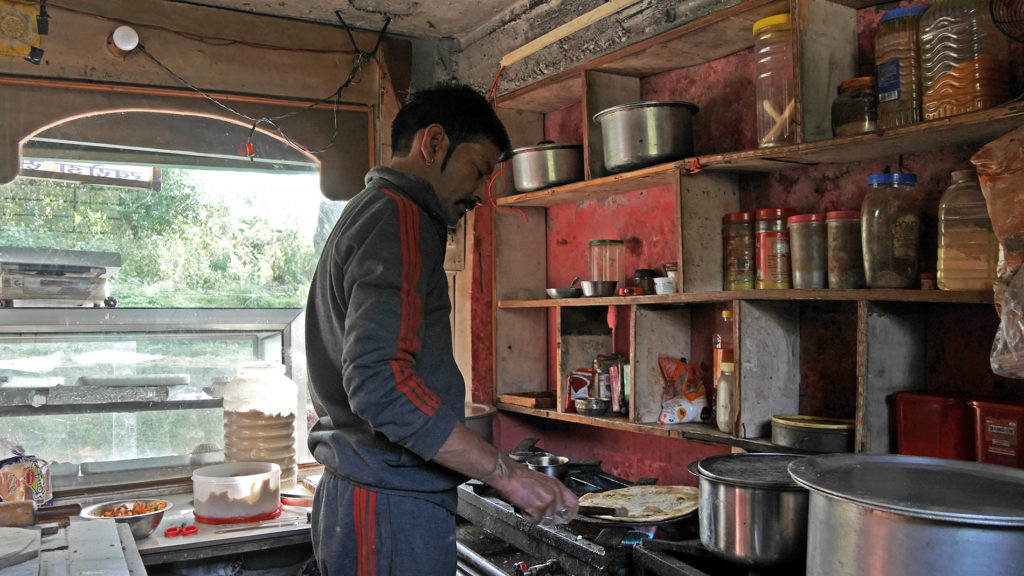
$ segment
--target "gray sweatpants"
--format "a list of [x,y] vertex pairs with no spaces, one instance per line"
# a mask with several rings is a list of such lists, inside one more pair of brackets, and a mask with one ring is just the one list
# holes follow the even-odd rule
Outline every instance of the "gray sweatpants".
[[455,515],[446,509],[423,499],[379,492],[354,485],[326,471],[315,492],[311,530],[312,542],[322,576],[389,576],[428,575],[447,576],[456,573]]

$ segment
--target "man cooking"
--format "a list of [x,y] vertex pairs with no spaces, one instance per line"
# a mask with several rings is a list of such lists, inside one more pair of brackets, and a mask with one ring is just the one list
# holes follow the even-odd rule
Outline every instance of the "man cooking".
[[365,177],[366,188],[347,204],[323,251],[308,296],[306,338],[311,396],[319,418],[308,437],[311,451],[326,470],[315,494],[312,533],[314,549],[323,574],[454,574],[456,565],[455,518],[458,485],[469,476],[491,485],[534,522],[546,517],[565,522],[575,515],[577,499],[560,481],[517,464],[464,426],[465,384],[453,357],[447,278],[443,269],[447,229],[481,201],[500,156],[511,148],[507,132],[485,98],[467,86],[445,85],[415,93],[396,116],[392,126],[393,157],[389,166],[373,168]]

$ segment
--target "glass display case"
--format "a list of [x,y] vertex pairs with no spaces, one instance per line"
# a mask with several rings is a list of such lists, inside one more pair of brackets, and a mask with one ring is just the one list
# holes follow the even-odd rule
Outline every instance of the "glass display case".
[[223,461],[224,425],[222,390],[239,363],[260,360],[283,361],[288,375],[296,382],[297,450],[300,462],[311,460],[305,446],[307,401],[304,352],[301,345],[302,309],[94,309],[5,309],[0,312],[0,437],[22,446],[26,453],[49,461],[54,489],[82,488],[188,476],[191,468]]

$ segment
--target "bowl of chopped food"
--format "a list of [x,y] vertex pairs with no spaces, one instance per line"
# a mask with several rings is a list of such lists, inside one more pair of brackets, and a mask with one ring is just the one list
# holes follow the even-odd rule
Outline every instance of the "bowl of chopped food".
[[113,518],[116,522],[128,524],[135,539],[138,540],[149,536],[160,523],[166,511],[171,508],[171,504],[165,500],[155,499],[137,499],[133,500],[122,500],[95,504],[82,509],[80,516],[89,519]]

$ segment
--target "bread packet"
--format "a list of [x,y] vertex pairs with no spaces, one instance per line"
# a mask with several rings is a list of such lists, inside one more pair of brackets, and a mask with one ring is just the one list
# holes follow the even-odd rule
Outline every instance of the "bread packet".
[[34,501],[38,507],[52,504],[53,496],[48,462],[31,455],[26,455],[20,446],[13,446],[10,450],[11,457],[0,461],[0,501],[18,501],[27,500]]

